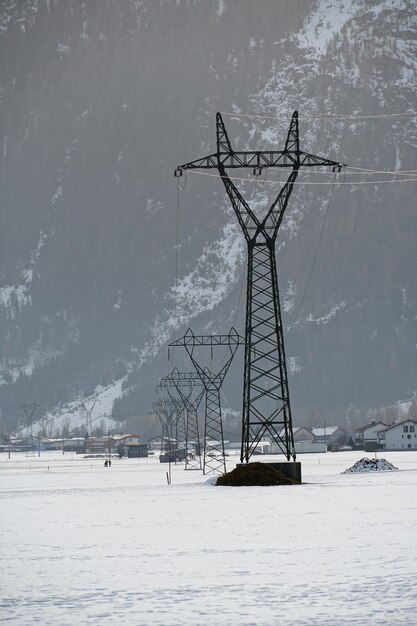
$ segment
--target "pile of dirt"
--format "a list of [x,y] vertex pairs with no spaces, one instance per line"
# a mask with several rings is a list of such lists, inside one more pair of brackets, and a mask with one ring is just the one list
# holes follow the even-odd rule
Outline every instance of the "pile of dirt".
[[263,486],[282,485],[297,484],[297,483],[266,463],[255,462],[237,466],[235,469],[219,477],[216,484],[223,486]]
[[366,472],[389,471],[398,470],[398,468],[393,465],[385,459],[371,459],[365,457],[356,462],[351,468],[347,469],[341,473],[362,473]]

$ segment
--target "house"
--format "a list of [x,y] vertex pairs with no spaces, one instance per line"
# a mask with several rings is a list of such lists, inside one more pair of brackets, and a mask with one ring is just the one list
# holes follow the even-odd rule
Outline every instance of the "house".
[[[312,431],[307,428],[302,426],[300,427],[293,426],[293,435],[295,443],[301,442],[305,443],[306,442],[313,443],[314,437]],[[286,429],[282,428],[279,434],[281,438],[285,439],[285,430]]]
[[21,443],[26,450],[36,451],[40,452],[41,451],[45,451],[49,449],[49,439],[41,436],[28,435],[22,439]]
[[349,434],[343,427],[339,426],[329,426],[331,425],[320,428],[312,428],[311,431],[313,435],[314,439],[314,443],[324,443],[327,445],[334,445],[347,444],[349,439]]
[[407,419],[403,421],[388,427],[383,430],[379,431],[378,435],[379,441],[386,450],[417,450],[417,421],[411,419]]
[[[324,442],[315,442],[313,432],[306,427],[300,426],[302,427],[293,427],[294,445],[296,454],[309,453],[317,452],[315,453],[326,452],[326,446]],[[263,448],[263,454],[281,454],[282,450],[277,443],[273,442]],[[283,428],[280,432],[280,437],[285,441],[285,431]]]
[[377,421],[373,420],[373,421],[359,428],[355,429],[355,444],[359,446],[363,446],[366,448],[370,448],[373,446],[378,445],[378,433],[384,430],[389,426],[381,421]]
[[140,442],[140,438],[138,435],[132,434],[123,434],[121,435],[115,435],[111,436],[112,441],[115,447],[131,445],[138,445]]
[[133,444],[128,444],[126,445],[127,453],[127,457],[130,458],[147,458],[148,456],[148,448],[147,444],[131,443]]
[[92,454],[99,454],[108,453],[109,449],[111,450],[112,444],[111,439],[107,434],[106,436],[94,437],[90,437],[85,439],[84,446],[84,452]]
[[121,449],[131,446],[140,444],[140,436],[133,434],[123,434],[119,435],[105,435],[97,437],[90,437],[85,440],[85,451],[91,453],[101,454],[110,452],[108,450],[117,452]]
[[126,454],[128,458],[139,458],[148,457],[148,448],[147,444],[140,443],[140,436],[133,434],[126,434],[124,435],[114,435],[112,438],[116,452],[118,452],[121,457]]
[[314,435],[313,435],[312,431],[305,427],[293,427],[293,431],[294,441],[296,443],[312,443],[314,439]]
[[67,451],[80,452],[84,451],[84,444],[85,440],[84,437],[73,437],[69,438],[65,438],[64,441],[64,450]]

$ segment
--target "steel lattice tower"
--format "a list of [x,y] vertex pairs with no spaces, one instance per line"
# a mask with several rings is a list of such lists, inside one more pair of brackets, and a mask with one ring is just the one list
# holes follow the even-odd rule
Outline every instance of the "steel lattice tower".
[[[208,335],[196,336],[190,328],[183,337],[168,345],[173,346],[181,346],[185,348],[205,389],[206,397],[203,457],[203,473],[217,472],[222,473],[226,472],[222,418],[221,414],[220,391],[222,384],[237,349],[242,339],[233,327],[228,335]],[[217,374],[212,372],[206,367],[202,367],[197,361],[194,353],[197,346],[215,347],[227,346],[228,354],[223,365]]]
[[[241,461],[248,462],[257,445],[264,435],[269,434],[287,459],[296,457],[295,453],[281,312],[275,251],[276,238],[300,169],[321,166],[331,167],[339,171],[343,167],[340,163],[301,151],[299,141],[298,112],[294,111],[284,148],[280,151],[234,151],[229,140],[221,114],[216,114],[217,152],[206,157],[178,166],[174,176],[181,176],[183,171],[199,169],[217,169],[246,240],[248,253],[243,403]],[[288,178],[263,219],[257,217],[228,175],[227,169],[252,168],[256,176],[267,168],[285,168],[291,170]]]
[[81,408],[84,415],[85,421],[85,438],[87,439],[92,436],[92,432],[93,428],[92,425],[93,421],[92,417],[92,413],[96,404],[100,400],[97,398],[93,398],[91,401],[91,406],[87,408],[86,401],[81,402]]
[[27,447],[26,453],[26,457],[34,454],[33,433],[33,418],[38,407],[37,404],[30,405],[23,403],[21,407],[25,414],[26,418],[26,438],[28,443],[30,440],[30,451]]
[[[185,411],[185,470],[196,469],[202,469],[198,419],[197,412],[203,396],[205,392],[204,388],[200,389],[194,396],[194,387],[198,386],[201,388],[202,384],[200,378],[196,372],[179,372],[176,367],[170,374],[161,379],[160,383],[160,387],[167,388],[168,393],[172,401],[176,399],[170,390],[174,389],[178,395],[178,398],[181,402]],[[195,449],[191,452],[191,446]]]
[[177,442],[176,438],[177,434],[177,413],[178,403],[171,400],[172,399],[161,398],[153,403],[152,408],[153,412],[158,415],[162,427],[161,444],[161,455],[166,454],[170,460],[173,455],[174,455],[177,448]]

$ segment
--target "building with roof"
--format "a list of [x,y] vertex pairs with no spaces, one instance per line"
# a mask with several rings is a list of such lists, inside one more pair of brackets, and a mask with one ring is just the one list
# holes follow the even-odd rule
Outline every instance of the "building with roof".
[[111,452],[119,452],[119,449],[131,446],[140,444],[140,436],[132,434],[111,435],[107,434],[102,436],[85,438],[85,452],[92,454],[101,454]]
[[293,431],[294,441],[296,443],[312,443],[314,440],[314,436],[311,430],[303,426],[299,427],[293,427]]
[[401,450],[417,450],[417,421],[411,419],[407,419],[386,428],[378,433],[379,441],[385,449],[394,451]]
[[327,445],[340,445],[347,444],[349,440],[349,433],[342,427],[337,425],[333,426],[329,425],[321,428],[312,428],[311,431],[314,437],[313,442],[316,443],[324,443]]
[[355,444],[358,446],[363,446],[365,449],[369,449],[373,446],[377,446],[379,442],[378,434],[389,426],[389,425],[381,421],[372,420],[371,422],[360,427],[355,430]]
[[[303,426],[298,427],[294,426],[293,428],[294,444],[296,454],[326,452],[327,448],[324,442],[318,442],[314,440],[314,436],[311,430]],[[267,443],[262,447],[262,453],[267,454],[280,454],[283,452],[275,442]],[[284,430],[282,429],[279,436],[284,437]]]

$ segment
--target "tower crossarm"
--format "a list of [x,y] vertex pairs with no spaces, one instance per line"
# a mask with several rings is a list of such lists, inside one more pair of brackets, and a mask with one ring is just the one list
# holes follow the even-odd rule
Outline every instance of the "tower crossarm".
[[170,343],[168,347],[180,346],[187,347],[187,345],[202,346],[216,346],[234,344],[239,345],[244,343],[244,338],[238,334],[236,330],[233,327],[228,335],[195,335],[191,329],[188,329],[183,337]]
[[[256,240],[260,233],[271,239],[275,238],[282,220],[298,174],[301,168],[323,167],[332,167],[334,171],[340,171],[344,164],[327,158],[301,151],[299,143],[298,112],[294,111],[287,137],[284,150],[256,151],[233,151],[221,114],[217,112],[216,119],[217,152],[208,156],[179,166],[175,172],[176,176],[181,176],[183,171],[198,169],[217,169],[223,183],[247,242]],[[227,169],[252,168],[255,174],[260,174],[263,169],[272,168],[284,168],[292,170],[286,182],[262,222],[257,217],[244,198],[228,174]]]
[[232,149],[222,117],[220,113],[216,113],[216,124],[217,152],[207,156],[178,166],[175,175],[180,176],[183,171],[198,169],[218,169],[221,176],[225,174],[220,170],[246,168],[251,168],[258,172],[263,169],[270,168],[289,168],[327,166],[341,169],[344,164],[302,151],[299,145],[298,112],[294,111],[286,141],[284,150],[252,151],[236,151]]
[[331,167],[335,169],[335,171],[340,171],[342,167],[346,166],[345,164],[338,162],[305,152],[300,152],[299,155],[300,159],[299,163],[301,167]]
[[[204,394],[204,390],[200,375],[196,372],[181,372],[175,367],[171,373],[160,380],[159,387],[167,389],[171,401],[175,402],[176,398],[172,393],[171,389],[175,388],[178,395],[184,406],[188,411],[198,407]],[[199,386],[200,390],[197,394],[195,398],[192,398],[193,390],[194,386]],[[185,392],[183,388],[187,388]]]
[[160,380],[159,387],[175,387],[177,388],[182,386],[185,387],[191,387],[197,385],[201,386],[201,382],[200,378],[196,372],[181,372],[175,367],[172,372]]
[[178,404],[170,399],[164,398],[154,402],[152,405],[152,409],[156,414],[160,415],[162,414],[166,416],[174,413],[177,408]]
[[278,168],[292,168],[297,164],[307,167],[323,166],[340,167],[345,166],[342,163],[300,151],[284,150],[282,151],[237,151],[216,153],[178,166],[176,172],[199,169],[218,169],[219,162],[226,169],[233,169],[250,168],[255,169]]
[[[225,335],[195,335],[191,329],[189,328],[183,337],[169,344],[170,347],[175,346],[181,346],[185,348],[191,360],[200,379],[206,390],[211,387],[220,388],[221,385],[230,365],[234,355],[239,345],[244,344],[244,338],[239,335],[235,328],[231,328],[229,334]],[[207,347],[226,346],[228,349],[228,356],[224,365],[218,373],[211,372],[207,367],[203,367],[199,364],[194,355],[195,348],[203,346]]]

